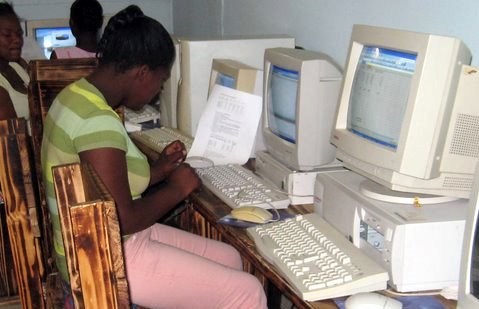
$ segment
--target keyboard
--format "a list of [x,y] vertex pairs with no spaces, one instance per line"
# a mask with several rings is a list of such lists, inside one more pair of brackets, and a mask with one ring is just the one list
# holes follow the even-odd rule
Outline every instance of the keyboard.
[[267,209],[272,208],[280,209],[287,208],[290,204],[290,200],[287,194],[281,192],[265,182],[251,171],[240,165],[231,164],[227,165],[220,165],[195,169],[205,186],[209,189],[225,203],[232,208],[244,206],[255,206]]
[[180,140],[185,146],[188,152],[190,150],[194,139],[190,137],[175,129],[166,127],[162,127],[160,128],[156,128],[145,130],[133,132],[130,135],[135,139],[139,141],[155,151],[160,153],[167,145],[176,140]]
[[388,272],[367,256],[351,243],[341,234],[317,214],[306,214],[276,222],[247,228],[247,234],[253,240],[260,255],[273,264],[304,300],[313,301],[350,295],[361,292],[384,290],[387,286]]
[[128,108],[124,109],[125,120],[134,123],[142,123],[150,121],[152,121],[157,124],[160,119],[160,113],[158,109],[150,105],[145,105],[143,108],[137,111],[132,110]]

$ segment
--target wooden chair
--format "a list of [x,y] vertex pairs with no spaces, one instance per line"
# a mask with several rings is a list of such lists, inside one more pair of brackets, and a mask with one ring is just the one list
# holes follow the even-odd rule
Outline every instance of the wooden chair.
[[76,308],[112,308],[128,308],[130,304],[121,243],[121,238],[115,204],[111,196],[93,169],[89,165],[76,163],[53,168],[54,182],[59,211],[72,291]]
[[[91,168],[86,165],[72,164],[53,168],[54,179],[67,259],[71,281],[72,293],[76,308],[129,308],[129,298],[124,266],[119,228],[115,205],[109,193]],[[45,262],[52,259],[52,252],[45,252],[42,231],[52,229],[43,229],[39,227],[50,223],[40,220],[38,194],[33,166],[29,137],[24,119],[0,120],[0,185],[5,199],[6,225],[9,238],[20,302],[22,309],[63,308],[63,293],[59,274]],[[0,253],[6,252],[4,245]]]
[[[48,218],[44,218],[42,214],[49,211],[41,209],[42,205],[39,201],[39,196],[30,142],[25,119],[0,120],[0,186],[4,197],[5,207],[5,224],[10,246],[3,242],[1,253],[5,255],[11,254],[13,258],[13,270],[15,274],[18,294],[23,308],[62,308],[57,303],[57,297],[52,294],[45,299],[44,292],[44,285],[52,286],[55,279],[53,275],[51,247],[50,240],[48,227],[49,223]],[[2,265],[2,269],[12,269],[10,265]],[[5,261],[9,259],[1,258]]]

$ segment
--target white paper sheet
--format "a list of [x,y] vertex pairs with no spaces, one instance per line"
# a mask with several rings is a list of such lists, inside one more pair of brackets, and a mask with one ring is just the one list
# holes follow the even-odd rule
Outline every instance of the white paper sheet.
[[255,138],[261,114],[262,106],[262,98],[259,96],[218,85],[215,85],[209,97],[205,108],[200,119],[192,147],[188,154],[188,157],[204,157],[214,162],[215,165],[222,165],[231,163],[236,164],[245,164],[248,160],[255,142]]

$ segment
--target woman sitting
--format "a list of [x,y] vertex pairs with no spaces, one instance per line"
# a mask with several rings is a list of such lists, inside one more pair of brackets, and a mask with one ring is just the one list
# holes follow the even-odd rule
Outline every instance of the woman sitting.
[[[163,83],[169,78],[172,64],[175,58],[175,50],[171,37],[159,22],[146,16],[137,6],[129,6],[111,18],[98,47],[99,64],[93,73],[65,88],[54,101],[46,118],[41,156],[48,203],[55,229],[56,264],[66,282],[68,277],[51,172],[52,166],[75,162],[88,162],[95,169],[116,202],[121,231],[124,236],[123,245],[127,277],[132,302],[148,308],[163,308],[208,309],[221,308],[266,309],[266,297],[259,281],[253,276],[243,271],[240,254],[231,246],[158,223],[160,219],[200,186],[200,181],[194,170],[184,162],[186,151],[184,145],[178,141],[171,143],[163,152],[159,161],[149,164],[144,154],[137,148],[129,137],[121,120],[114,110],[121,105],[136,110],[140,109],[161,91]],[[148,187],[157,184],[163,180],[165,185],[142,197]]]

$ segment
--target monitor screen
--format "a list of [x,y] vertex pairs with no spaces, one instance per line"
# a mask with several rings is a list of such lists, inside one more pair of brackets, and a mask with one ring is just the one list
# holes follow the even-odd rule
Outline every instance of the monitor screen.
[[76,46],[76,40],[71,31],[70,27],[53,27],[51,28],[38,28],[34,29],[35,33],[35,38],[38,43],[43,50],[46,58],[49,59],[52,51],[57,47]]
[[404,116],[410,91],[412,78],[415,71],[416,59],[417,55],[373,46],[365,46],[361,52],[353,83],[350,99],[350,108],[348,112],[348,129],[354,133],[360,136],[395,150],[398,144],[400,131]]
[[285,69],[275,65],[272,65],[271,70],[268,88],[269,89],[266,104],[268,104],[268,120],[271,131],[278,136],[292,143],[296,143],[296,102],[299,78],[299,73],[296,71]]
[[[462,198],[468,198],[472,184],[472,173],[479,154],[474,154],[470,132],[478,131],[479,124],[472,123],[466,124],[461,118],[475,116],[473,101],[458,99],[462,92],[458,87],[460,79],[465,76],[464,65],[471,62],[471,53],[461,40],[450,37],[363,25],[354,25],[345,72],[331,143],[337,146],[337,157],[345,166],[393,191]],[[454,144],[460,145],[456,151],[452,148]]]
[[227,87],[233,89],[235,88],[236,82],[234,77],[223,73],[218,73],[216,79],[215,84]]
[[272,157],[292,170],[301,171],[308,171],[324,166],[333,162],[335,158],[335,149],[331,144],[329,140],[337,103],[342,76],[341,72],[331,59],[325,55],[318,52],[289,48],[272,48],[266,50],[264,57],[264,70],[265,74],[263,100],[263,137],[266,149]]

